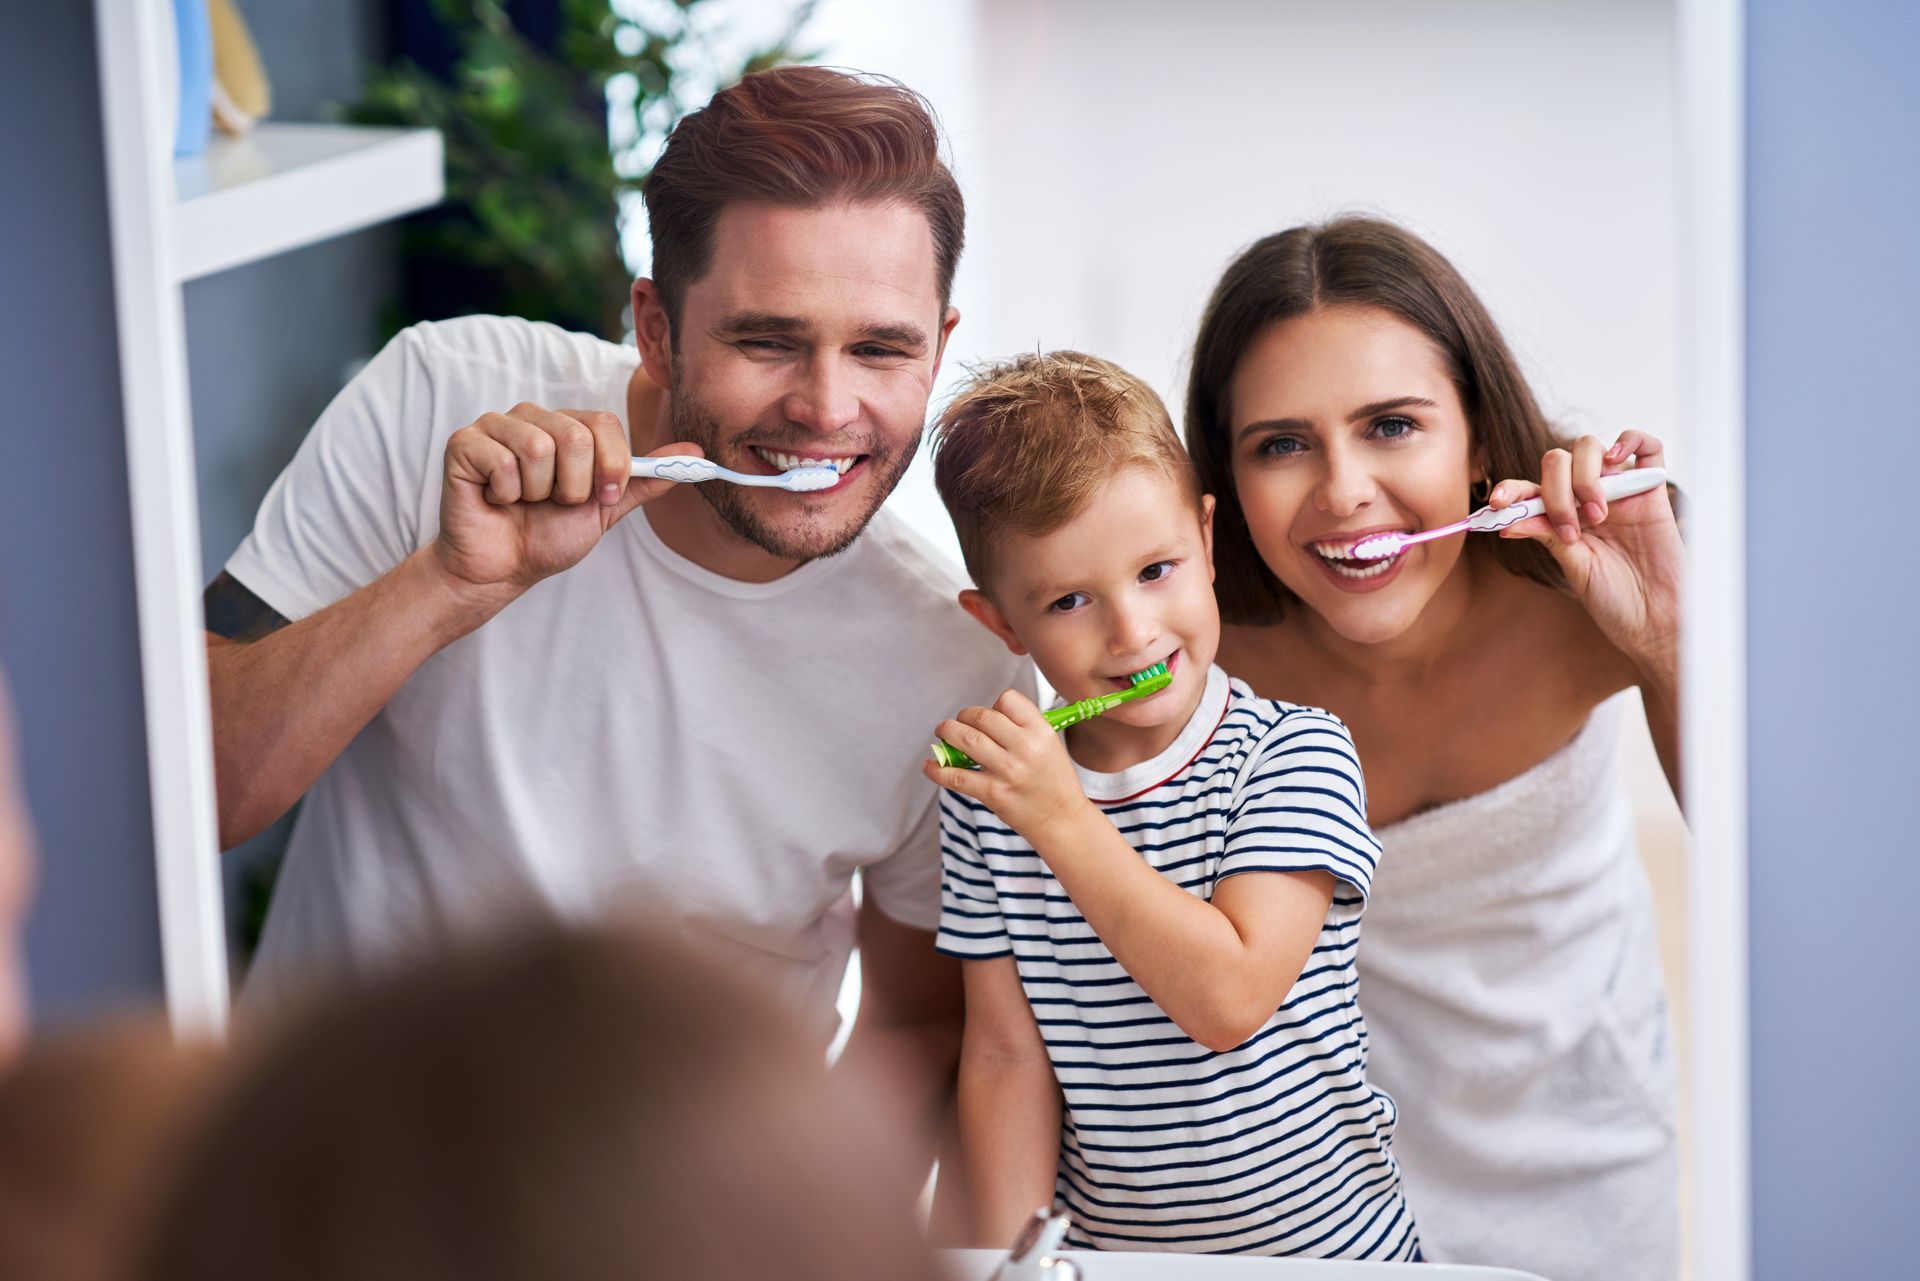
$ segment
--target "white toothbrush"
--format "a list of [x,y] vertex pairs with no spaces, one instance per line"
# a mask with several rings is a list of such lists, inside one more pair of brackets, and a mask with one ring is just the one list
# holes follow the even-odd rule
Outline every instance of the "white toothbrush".
[[666,457],[632,457],[629,476],[661,479],[685,483],[700,483],[718,479],[745,486],[782,488],[790,492],[811,492],[830,488],[840,480],[840,473],[832,466],[795,468],[776,475],[759,475],[740,472],[723,467],[705,458],[670,456]]
[[[1375,560],[1388,558],[1413,545],[1462,532],[1497,532],[1528,518],[1545,514],[1545,503],[1535,497],[1497,510],[1484,506],[1464,520],[1442,527],[1414,534],[1389,533],[1368,538],[1355,545],[1350,554],[1352,559]],[[1666,483],[1666,472],[1659,466],[1635,469],[1603,476],[1600,482],[1602,493],[1609,502],[1646,492]]]

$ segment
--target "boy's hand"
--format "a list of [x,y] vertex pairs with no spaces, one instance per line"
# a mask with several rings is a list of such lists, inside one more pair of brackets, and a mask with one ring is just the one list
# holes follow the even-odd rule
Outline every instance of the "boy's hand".
[[939,737],[968,754],[981,768],[973,770],[942,766],[930,760],[923,763],[923,772],[934,782],[982,802],[1035,847],[1044,844],[1048,833],[1069,823],[1089,806],[1060,734],[1051,727],[1034,703],[1015,690],[1008,690],[990,708],[968,707],[937,727]]

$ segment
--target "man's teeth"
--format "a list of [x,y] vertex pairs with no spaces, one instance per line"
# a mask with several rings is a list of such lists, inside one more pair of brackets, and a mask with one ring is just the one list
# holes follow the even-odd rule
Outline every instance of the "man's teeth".
[[757,453],[768,462],[784,471],[789,471],[802,468],[814,468],[831,467],[843,475],[858,459],[858,455],[838,458],[812,458],[755,447]]

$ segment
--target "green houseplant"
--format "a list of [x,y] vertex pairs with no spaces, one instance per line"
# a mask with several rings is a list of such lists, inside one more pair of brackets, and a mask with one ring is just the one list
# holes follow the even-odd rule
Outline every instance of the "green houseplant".
[[456,47],[456,63],[444,79],[405,59],[370,72],[362,96],[344,112],[353,123],[434,127],[446,140],[447,201],[441,209],[411,220],[401,228],[408,294],[390,327],[462,312],[487,311],[545,320],[617,340],[622,338],[629,268],[621,249],[622,216],[636,205],[652,151],[678,116],[741,75],[791,59],[794,34],[810,14],[811,2],[796,5],[780,34],[764,47],[720,65],[718,23],[729,17],[725,0],[626,0],[557,0],[554,36],[538,46],[514,25],[505,0],[432,0],[432,9]]

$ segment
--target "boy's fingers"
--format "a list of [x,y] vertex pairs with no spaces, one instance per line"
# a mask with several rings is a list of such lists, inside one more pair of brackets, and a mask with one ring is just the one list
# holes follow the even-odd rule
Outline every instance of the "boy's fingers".
[[931,781],[942,787],[978,800],[983,799],[982,792],[984,781],[978,772],[956,767],[943,766],[933,759],[922,760],[922,773]]
[[1017,690],[1009,689],[1002,694],[993,707],[1019,727],[1030,728],[1037,724],[1044,724],[1044,717],[1035,704]]
[[[999,743],[978,727],[958,719],[941,722],[936,731],[941,739],[964,752],[983,767],[1004,763],[1005,754]],[[986,709],[967,709],[961,716]]]

